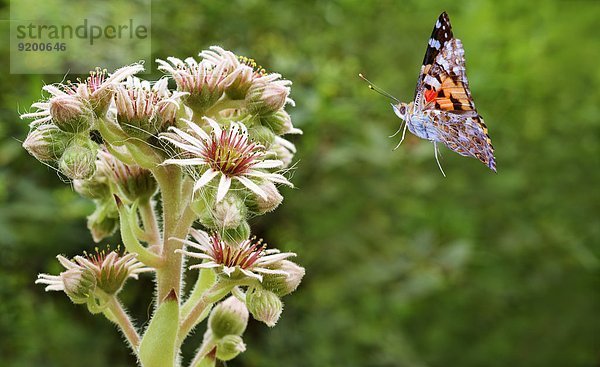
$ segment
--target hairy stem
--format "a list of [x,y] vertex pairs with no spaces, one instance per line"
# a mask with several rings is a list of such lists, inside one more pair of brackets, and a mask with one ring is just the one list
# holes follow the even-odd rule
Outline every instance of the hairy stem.
[[126,249],[130,252],[138,255],[138,260],[150,267],[158,268],[162,266],[162,261],[161,257],[150,251],[139,242],[135,233],[133,219],[137,220],[137,214],[121,202],[117,195],[115,198],[119,214],[121,238]]
[[171,289],[175,290],[177,298],[180,299],[182,270],[182,255],[174,251],[182,248],[183,244],[174,239],[186,237],[195,218],[193,215],[183,215],[188,212],[187,208],[189,199],[182,197],[182,191],[183,175],[181,169],[176,166],[159,166],[152,170],[160,187],[162,198],[163,220],[163,236],[161,254],[163,261],[163,266],[157,270],[157,288],[158,290],[157,299],[162,300],[167,296]]
[[160,232],[156,215],[153,201],[149,198],[144,200],[139,203],[139,208],[142,221],[144,229],[147,235],[148,244],[151,246],[156,245],[160,245],[161,239]]
[[214,365],[214,357],[206,356],[214,349],[215,345],[213,338],[209,338],[208,340],[205,339],[200,347],[197,351],[191,363],[190,362],[190,367],[198,367],[209,366]]
[[133,351],[137,354],[138,349],[140,342],[140,337],[136,329],[131,320],[116,297],[112,296],[108,303],[107,307],[112,317],[110,319],[117,324],[127,339]]
[[216,280],[216,276],[213,269],[200,269],[195,285],[189,296],[181,308],[181,317],[185,319],[196,304],[197,304],[204,293],[212,286],[213,286]]
[[221,299],[229,293],[234,285],[228,282],[217,282],[212,287],[202,294],[198,301],[191,309],[188,314],[184,316],[183,320],[180,325],[178,336],[177,345],[181,345],[184,339],[197,324],[202,321],[201,316],[206,313],[204,311],[214,303]]

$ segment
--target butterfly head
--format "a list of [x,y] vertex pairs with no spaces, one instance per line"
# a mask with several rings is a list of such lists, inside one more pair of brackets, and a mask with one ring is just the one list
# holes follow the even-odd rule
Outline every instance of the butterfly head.
[[406,120],[408,115],[412,112],[413,104],[413,102],[409,103],[408,103],[401,102],[397,104],[391,104],[396,115],[403,120]]

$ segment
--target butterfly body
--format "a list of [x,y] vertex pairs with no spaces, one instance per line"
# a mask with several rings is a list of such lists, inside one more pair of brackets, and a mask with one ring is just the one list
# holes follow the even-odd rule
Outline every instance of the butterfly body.
[[[404,120],[409,131],[413,134],[420,138],[431,141],[440,141],[440,137],[433,121],[436,117],[431,115],[430,111],[423,111],[419,110],[415,111],[415,106],[413,102],[408,104],[402,103],[398,105],[392,105],[397,116]],[[405,113],[401,113],[400,111],[406,111]]]
[[482,117],[476,111],[466,77],[464,51],[462,43],[459,39],[454,38],[448,15],[444,12],[439,17],[435,25],[427,47],[426,53],[417,83],[413,102],[392,104],[394,111],[405,123],[405,128],[418,137],[436,143],[441,143],[461,155],[478,159],[492,170],[496,172],[496,166],[493,147],[485,124]]

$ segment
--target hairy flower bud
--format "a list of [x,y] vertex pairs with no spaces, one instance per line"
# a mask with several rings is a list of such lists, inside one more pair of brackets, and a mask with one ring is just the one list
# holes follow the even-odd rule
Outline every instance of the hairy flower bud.
[[23,147],[33,156],[40,161],[45,162],[50,162],[59,159],[64,152],[69,143],[72,138],[72,134],[63,131],[53,124],[42,124],[36,129],[31,131],[23,143]]
[[96,161],[96,165],[97,167],[96,171],[92,177],[88,179],[77,179],[73,180],[73,186],[74,190],[82,196],[86,198],[93,199],[101,199],[112,198],[112,195],[108,180],[106,176],[98,167],[99,161]]
[[274,153],[277,159],[283,163],[281,168],[285,168],[289,167],[293,160],[294,155],[296,151],[294,144],[280,137],[276,137],[275,141],[270,147],[270,152]]
[[171,57],[166,61],[160,59],[156,60],[159,65],[158,69],[170,74],[177,84],[177,90],[186,94],[184,99],[186,105],[192,109],[195,113],[203,113],[205,110],[213,105],[220,99],[224,92],[222,81],[225,77],[226,64],[222,64],[216,65],[205,60],[199,62],[192,58],[188,58],[184,61],[176,58]]
[[246,345],[245,345],[241,336],[237,335],[227,335],[217,341],[216,346],[216,355],[217,359],[224,361],[228,361],[233,359],[246,350]]
[[225,92],[229,98],[236,100],[244,99],[252,83],[253,76],[254,72],[253,68],[247,65],[241,64],[223,80],[223,84],[225,87]]
[[238,193],[231,191],[220,201],[215,203],[216,190],[206,187],[198,191],[194,200],[191,206],[194,211],[198,216],[200,221],[205,227],[213,229],[235,230],[246,221],[247,215],[247,208],[244,201]]
[[233,193],[229,193],[224,199],[216,204],[213,212],[215,225],[217,228],[228,229],[234,229],[238,227],[246,221],[247,213],[247,207],[246,207],[243,199],[239,197],[239,195]]
[[158,186],[156,180],[150,171],[135,165],[127,165],[123,163],[106,150],[101,150],[98,155],[99,159],[99,169],[115,184],[120,196],[129,202],[133,202],[137,199],[146,200],[150,198],[156,193]]
[[110,199],[106,199],[99,202],[95,211],[91,215],[87,217],[87,225],[92,235],[94,242],[98,243],[107,237],[115,233],[119,225],[119,213],[112,197]]
[[58,254],[57,259],[68,269],[56,276],[45,274],[39,274],[36,284],[47,284],[46,291],[54,290],[55,291],[64,291],[74,304],[82,304],[87,302],[94,292],[96,283],[95,278],[92,272],[84,268],[75,266],[70,266],[71,262],[67,259]]
[[282,297],[291,293],[296,290],[305,274],[305,269],[293,262],[288,260],[283,260],[268,267],[273,270],[279,270],[285,272],[285,274],[281,273],[268,273],[264,275],[262,284],[263,288],[273,292],[280,297]]
[[176,92],[172,93],[168,88],[168,82],[166,78],[160,79],[152,87],[148,81],[143,81],[135,77],[129,77],[127,81],[116,88],[115,100],[115,104],[117,112],[117,121],[121,126],[129,135],[143,139],[147,139],[155,135],[160,132],[165,131],[167,127],[174,124],[180,105],[179,99],[186,93]]
[[226,243],[231,244],[235,244],[234,245],[246,240],[250,237],[251,231],[250,225],[247,221],[243,221],[240,225],[234,228],[226,229],[223,234],[223,239]]
[[[66,270],[57,276],[46,274],[39,274],[36,284],[47,284],[45,291],[63,291],[76,303],[84,303],[91,297],[104,299],[106,295],[116,294],[121,289],[127,278],[137,278],[139,273],[151,270],[136,260],[134,254],[121,255],[114,251],[107,252],[98,250],[95,254],[85,254],[85,256],[76,256],[72,261],[60,255],[56,257]],[[95,312],[102,310],[95,307]]]
[[250,288],[246,295],[246,306],[255,319],[264,323],[269,327],[273,327],[279,319],[283,309],[283,304],[278,296],[273,292],[268,290],[257,288]]
[[97,287],[107,294],[117,294],[121,289],[128,278],[132,278],[137,279],[139,273],[150,271],[151,269],[143,266],[143,264],[136,260],[136,255],[129,253],[123,255],[114,250],[109,252],[96,250],[95,254],[86,254],[86,256],[76,256],[75,261],[78,265],[93,272],[96,282]]
[[273,113],[284,107],[288,99],[290,88],[283,81],[263,82],[256,80],[249,90],[246,98],[248,105],[248,109],[252,114],[261,115],[265,115]]
[[214,307],[209,317],[208,325],[214,336],[218,339],[222,338],[228,335],[241,335],[245,330],[247,326],[249,316],[249,312],[245,305],[234,296],[231,296]]
[[274,210],[280,205],[283,200],[283,196],[279,192],[276,186],[271,182],[267,181],[263,181],[258,185],[262,190],[266,194],[264,198],[259,196],[254,196],[249,198],[248,200],[250,208],[255,211],[259,214],[263,214]]
[[263,146],[268,147],[273,143],[276,137],[272,130],[268,127],[259,125],[255,125],[248,130],[249,135],[251,136],[252,140],[258,142]]
[[89,298],[93,293],[96,285],[96,281],[92,272],[87,269],[70,269],[60,274],[64,284],[64,291],[74,304],[82,304],[87,302]]
[[276,135],[281,135],[291,133],[297,133],[301,131],[294,128],[292,124],[291,117],[285,110],[281,109],[272,114],[261,117],[261,121],[262,125],[267,127],[271,129]]
[[71,142],[59,160],[59,168],[61,172],[71,179],[87,179],[93,176],[96,169],[96,159],[97,145],[88,138],[87,137],[79,136]]
[[57,127],[64,131],[74,133],[81,132],[89,130],[93,123],[94,119],[94,114],[90,107],[76,95],[62,95],[51,98],[49,102],[50,115],[52,116],[52,120]]

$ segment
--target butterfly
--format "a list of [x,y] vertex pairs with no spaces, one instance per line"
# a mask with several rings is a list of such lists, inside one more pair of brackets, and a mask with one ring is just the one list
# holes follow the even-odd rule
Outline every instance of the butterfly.
[[426,52],[416,86],[414,101],[409,103],[402,102],[388,93],[376,87],[360,73],[359,77],[370,83],[370,88],[394,100],[392,106],[396,115],[403,120],[397,133],[403,132],[398,148],[403,141],[407,129],[416,136],[433,142],[435,158],[441,171],[445,175],[439,162],[437,143],[442,143],[453,151],[463,156],[476,158],[496,173],[496,165],[493,147],[484,121],[475,108],[466,76],[464,51],[462,43],[459,39],[454,38],[449,18],[446,12],[443,12],[436,22],[427,46]]

